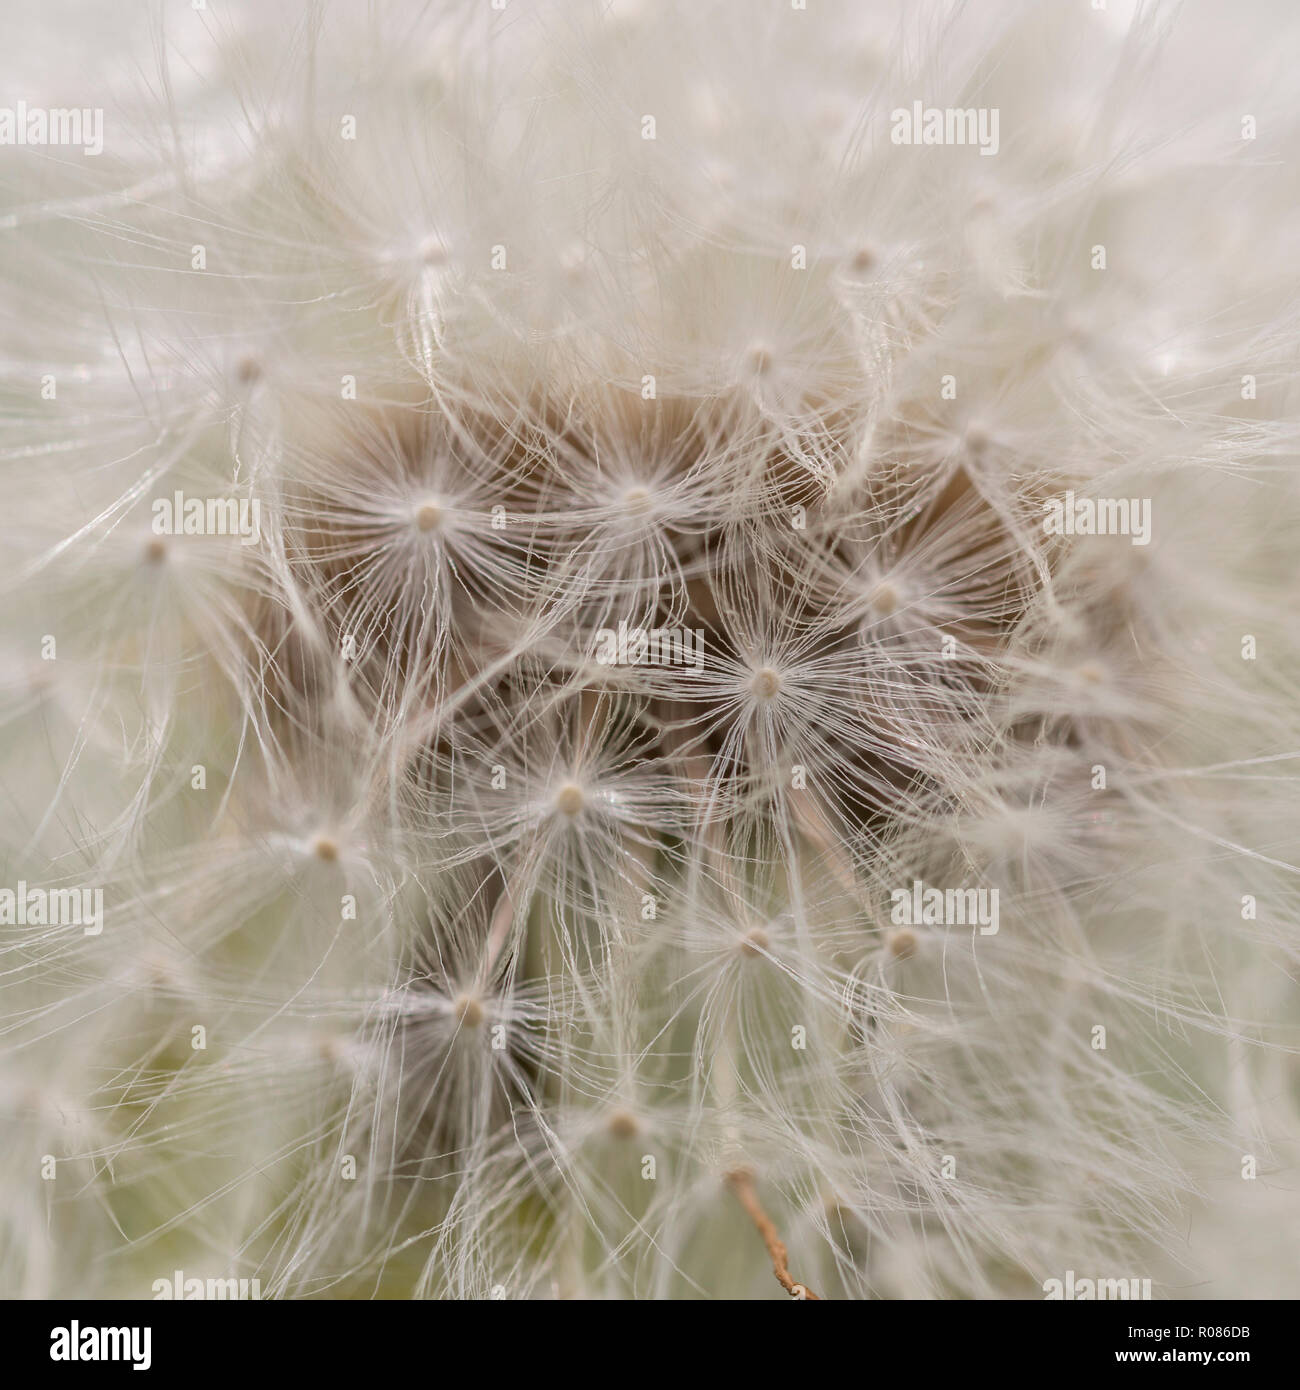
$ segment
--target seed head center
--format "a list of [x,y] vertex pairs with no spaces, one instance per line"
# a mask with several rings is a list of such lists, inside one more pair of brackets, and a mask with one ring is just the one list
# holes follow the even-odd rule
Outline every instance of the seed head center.
[[651,499],[649,490],[640,484],[627,488],[623,495],[623,500],[629,512],[636,514],[644,514],[649,510]]
[[760,956],[768,950],[770,945],[770,939],[766,931],[759,926],[751,929],[743,940],[740,948],[743,955],[750,958]]
[[874,612],[883,617],[888,617],[895,613],[900,605],[901,597],[896,586],[885,580],[877,585],[869,599],[870,605]]
[[607,1123],[608,1131],[611,1136],[618,1139],[630,1139],[636,1137],[640,1131],[640,1125],[635,1115],[625,1108],[620,1108],[615,1110],[609,1115]]
[[434,502],[425,502],[417,507],[414,514],[415,524],[419,530],[426,533],[435,530],[441,523],[443,514],[441,508]]
[[767,375],[773,366],[774,356],[772,349],[765,343],[755,343],[748,351],[746,355],[746,363],[749,370],[753,375],[761,377]]
[[462,994],[455,1000],[453,1008],[456,1019],[463,1027],[471,1029],[479,1027],[483,1021],[486,1013],[480,1000],[471,995]]
[[915,953],[918,943],[915,933],[907,929],[902,929],[891,934],[888,939],[888,945],[891,955],[897,959],[907,959]]
[[768,666],[762,668],[755,673],[751,683],[751,689],[755,696],[763,700],[769,700],[775,697],[781,688],[781,675],[773,668]]

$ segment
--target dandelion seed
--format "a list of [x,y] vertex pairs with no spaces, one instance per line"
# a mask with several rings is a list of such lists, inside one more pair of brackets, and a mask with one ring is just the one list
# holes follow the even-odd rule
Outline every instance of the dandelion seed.
[[311,850],[315,857],[324,863],[336,863],[340,856],[340,848],[336,840],[324,835],[315,838],[312,843]]
[[743,955],[750,958],[765,955],[770,951],[771,945],[770,939],[766,931],[756,926],[748,932],[742,941],[740,949]]
[[[1064,1269],[1175,1271],[1165,1288],[1294,1291],[1294,1274],[1239,1254],[1287,1225],[1300,903],[1294,890],[1297,756],[1297,260],[1283,8],[1115,27],[1087,7],[916,0],[903,30],[877,6],[812,5],[780,24],[738,6],[390,3],[384,6],[222,6],[232,24],[182,26],[166,71],[150,26],[27,23],[23,51],[117,76],[100,158],[24,145],[4,152],[0,461],[9,471],[0,699],[6,798],[0,1104],[14,1131],[0,1149],[4,1290],[18,1298],[139,1296],[158,1256],[259,1278],[265,1297],[564,1298],[1021,1298]],[[1007,137],[985,151],[894,144],[886,94],[982,125]],[[1130,504],[1131,535],[1048,528],[1064,497]],[[1243,1183],[1223,1155],[1250,1155],[1279,1181]],[[1197,1192],[1251,1189],[1218,1213]]]
[[239,357],[235,365],[235,379],[242,387],[250,387],[256,384],[263,376],[263,369],[261,363],[254,357],[246,355]]
[[641,1125],[637,1118],[629,1111],[620,1109],[611,1113],[607,1122],[610,1135],[615,1139],[624,1140],[629,1140],[638,1136],[641,1131]]
[[449,259],[449,253],[444,243],[435,236],[431,235],[424,238],[420,243],[417,254],[422,264],[431,268],[438,268],[447,264]]
[[890,953],[896,959],[907,959],[915,954],[918,946],[918,940],[914,932],[905,929],[891,933],[888,938],[888,945]]
[[901,596],[897,587],[886,581],[882,581],[871,593],[868,600],[871,609],[881,617],[890,617],[897,611],[901,603]]
[[747,351],[745,360],[748,371],[753,375],[759,377],[765,376],[771,371],[774,361],[774,353],[768,345],[760,343],[752,346]]
[[485,1010],[480,1000],[472,996],[462,995],[455,1000],[453,1009],[454,1015],[458,1022],[468,1029],[475,1029],[481,1026],[486,1016]]
[[781,678],[779,673],[771,667],[763,667],[754,674],[751,684],[752,692],[761,700],[772,700],[781,690]]
[[429,532],[438,528],[442,521],[442,510],[436,503],[426,502],[418,506],[415,513],[415,520],[417,528],[423,532]]

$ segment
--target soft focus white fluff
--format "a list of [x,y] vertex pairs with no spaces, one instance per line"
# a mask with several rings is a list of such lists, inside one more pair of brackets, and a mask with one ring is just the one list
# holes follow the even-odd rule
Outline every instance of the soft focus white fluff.
[[[104,107],[105,150],[0,149],[0,388],[5,406],[4,883],[103,886],[105,930],[4,925],[0,1267],[10,1296],[145,1296],[170,1273],[259,1277],[265,1296],[784,1297],[733,1178],[743,1170],[788,1248],[791,1275],[824,1297],[1040,1297],[1047,1278],[1155,1276],[1157,1293],[1300,1293],[1295,1277],[1300,659],[1297,441],[1300,202],[1289,4],[879,3],[588,0],[115,6],[7,1],[4,104]],[[999,889],[1000,931],[890,924],[891,892],[913,881]],[[913,104],[1000,109],[1000,150],[892,146],[889,112]],[[1043,534],[1043,501],[1063,494],[1151,499],[1152,540]],[[705,629],[703,670],[597,664],[594,636],[619,624]],[[151,534],[151,501],[173,494],[258,500],[262,539]]]

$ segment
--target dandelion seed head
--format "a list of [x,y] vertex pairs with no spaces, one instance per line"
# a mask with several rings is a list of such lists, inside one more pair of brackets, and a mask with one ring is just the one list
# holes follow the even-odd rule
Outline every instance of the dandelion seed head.
[[482,1025],[486,1017],[486,1011],[482,1002],[476,996],[463,994],[456,998],[453,1005],[453,1013],[458,1023],[467,1029],[476,1029]]
[[764,955],[770,950],[771,944],[769,934],[762,927],[753,927],[745,935],[740,944],[741,954],[750,958]]
[[329,835],[320,834],[313,838],[310,848],[311,852],[320,862],[330,864],[335,863],[339,860],[341,853],[338,841]]
[[908,929],[902,929],[889,934],[887,945],[891,956],[900,960],[908,959],[915,954],[918,948],[918,939],[915,932]]
[[449,250],[443,241],[437,235],[429,234],[421,240],[417,249],[417,257],[422,265],[429,268],[440,268],[448,264],[450,257]]
[[626,1109],[621,1108],[613,1111],[608,1117],[607,1126],[609,1134],[617,1140],[629,1140],[638,1137],[641,1132],[641,1124],[636,1115]]
[[577,817],[587,803],[587,798],[582,787],[575,782],[569,781],[562,784],[555,793],[554,803],[556,811],[561,815],[571,819]]
[[427,501],[419,504],[415,509],[414,518],[417,529],[423,532],[430,532],[439,528],[443,519],[443,509],[435,502]]
[[780,693],[782,686],[782,677],[776,669],[770,666],[764,666],[755,671],[750,683],[750,688],[755,697],[761,701],[771,701]]
[[871,610],[880,617],[890,617],[898,610],[902,602],[902,596],[896,583],[882,580],[872,591],[868,600]]
[[[1166,1288],[1249,1283],[1234,1243],[1262,1229],[1254,1277],[1285,1289],[1273,1251],[1297,1120],[1289,1068],[1300,913],[1292,887],[1297,718],[1296,225],[1282,7],[1139,24],[1126,6],[953,6],[922,0],[904,27],[878,7],[827,4],[756,17],[740,5],[333,6],[310,16],[229,0],[220,24],[150,27],[31,23],[21,64],[105,74],[104,158],[33,147],[7,150],[0,322],[9,610],[0,681],[9,873],[0,909],[7,1000],[0,1091],[19,1138],[0,1150],[4,1290],[20,1297],[138,1295],[164,1251],[192,1272],[227,1259],[274,1297],[765,1298],[797,1282],[827,1298],[1025,1298],[1062,1272],[1173,1271]],[[915,104],[1002,122],[997,155],[893,139]],[[103,891],[103,931],[37,919],[82,886]],[[1219,1213],[1198,1207],[1198,1190],[1250,1189]],[[31,1165],[48,1152],[60,1165],[53,1204]],[[1240,1181],[1244,1153],[1277,1182]]]
[[629,487],[623,494],[623,501],[630,514],[641,517],[650,511],[652,504],[651,490],[640,484]]
[[753,344],[747,349],[744,360],[747,371],[755,377],[765,377],[771,372],[775,359],[775,354],[773,348],[765,342],[758,342]]
[[241,387],[249,388],[257,384],[263,377],[264,369],[259,359],[251,354],[243,354],[236,359],[234,367],[234,379]]

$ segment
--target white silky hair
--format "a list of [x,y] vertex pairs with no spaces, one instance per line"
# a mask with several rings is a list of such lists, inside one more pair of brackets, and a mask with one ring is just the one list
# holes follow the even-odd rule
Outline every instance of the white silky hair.
[[[0,708],[5,886],[103,889],[103,930],[0,924],[0,1287],[11,1297],[147,1296],[159,1276],[258,1277],[264,1296],[723,1298],[1035,1297],[1070,1268],[1214,1293],[1300,1294],[1273,1227],[1295,1217],[1300,712],[1298,112],[1281,53],[1300,25],[1288,4],[779,3],[608,0],[128,7],[55,0],[24,12],[12,73],[30,107],[103,109],[103,150],[8,148],[0,197],[0,460],[9,478]],[[925,108],[996,112],[997,150],[891,142],[890,112]],[[260,536],[152,534],[151,503],[174,496],[258,505]],[[890,920],[891,894],[913,885],[998,893],[998,927]],[[598,663],[594,635],[621,627],[703,633],[700,666]],[[1062,495],[1140,504],[1150,537],[1048,533],[1044,505]],[[751,1206],[757,1201],[789,1251],[774,1270]]]

